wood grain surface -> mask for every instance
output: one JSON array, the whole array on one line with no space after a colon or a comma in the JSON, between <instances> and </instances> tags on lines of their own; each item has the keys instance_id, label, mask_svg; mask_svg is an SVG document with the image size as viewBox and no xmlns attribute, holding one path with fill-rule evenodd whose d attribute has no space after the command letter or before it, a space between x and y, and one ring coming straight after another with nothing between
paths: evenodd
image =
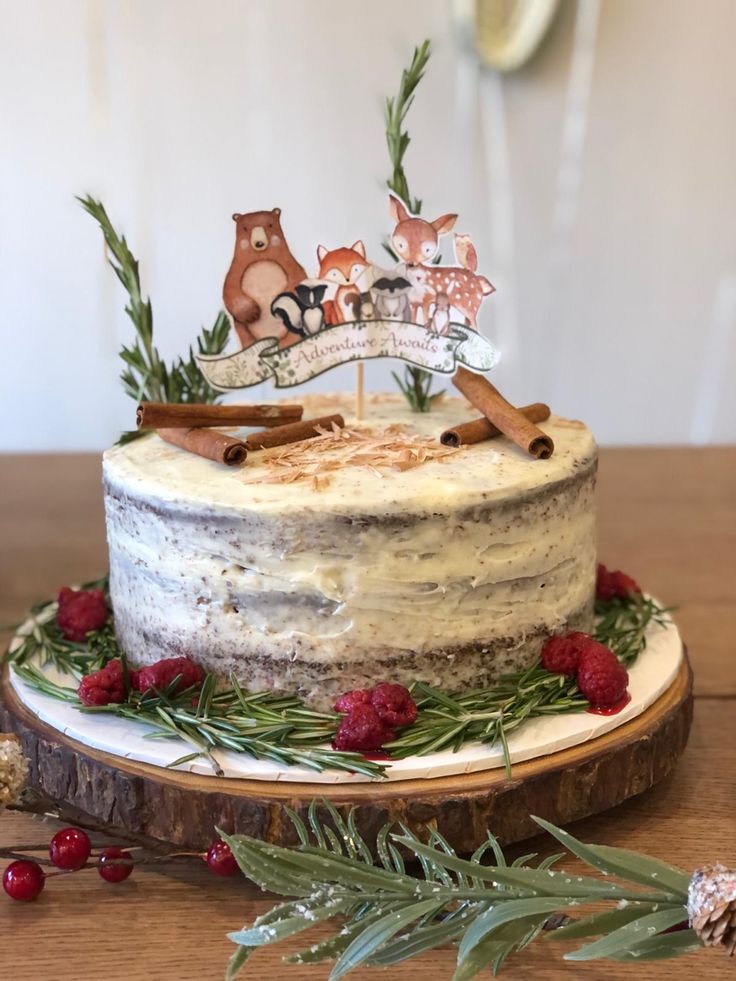
<instances>
[{"instance_id":1,"label":"wood grain surface","mask_svg":"<svg viewBox=\"0 0 736 981\"><path fill-rule=\"evenodd\" d=\"M571 829L583 839L642 850L688 869L716 859L736 866L736 730L736 448L606 450L602 452L599 491L600 556L609 566L624 567L656 595L678 607L677 620L687 641L695 676L696 707L691 740L673 775L653 789L604 814L575 823ZM103 883L93 871L53 879L37 904L15 904L0 895L0 928L3 938L0 976L20 981L96 981L108 979L197 981L222 978L231 947L225 936L271 906L271 899L241 880L217 879L196 865L136 873L118 887ZM0 457L3 508L0 513L0 623L14 622L33 601L51 595L61 584L95 577L106 567L99 459L94 456ZM736 967L718 951L705 951L662 965L571 964L561 961L564 945L544 941L511 959L503 975L513 981L561 979L582 976L592 981L626 979L713 979L733 977ZM420 971L427 981L450 979L455 955L447 948L383 972L365 969L354 977L409 981ZM58 826L55 822L9 812L0 815L0 846L47 841ZM244 977L314 981L328 976L324 967L284 967L280 950L258 952ZM556 850L541 837L534 842L542 854Z\"/></svg>"}]
</instances>

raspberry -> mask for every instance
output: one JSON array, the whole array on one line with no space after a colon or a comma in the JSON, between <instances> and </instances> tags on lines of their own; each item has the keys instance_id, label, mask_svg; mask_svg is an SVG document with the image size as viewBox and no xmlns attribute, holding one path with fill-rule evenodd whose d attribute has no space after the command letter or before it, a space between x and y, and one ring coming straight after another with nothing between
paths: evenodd
<instances>
[{"instance_id":1,"label":"raspberry","mask_svg":"<svg viewBox=\"0 0 736 981\"><path fill-rule=\"evenodd\" d=\"M623 599L641 595L641 589L635 580L620 570L610 571L602 563L597 566L596 589L596 598L600 600L609 601L615 598Z\"/></svg>"},{"instance_id":2,"label":"raspberry","mask_svg":"<svg viewBox=\"0 0 736 981\"><path fill-rule=\"evenodd\" d=\"M199 686L203 682L205 674L201 667L185 656L176 658L162 659L131 674L131 683L139 692L144 692L150 688L154 687L159 691L166 689L174 680L177 676L181 676L173 693L175 694L193 686Z\"/></svg>"},{"instance_id":3,"label":"raspberry","mask_svg":"<svg viewBox=\"0 0 736 981\"><path fill-rule=\"evenodd\" d=\"M604 708L612 706L621 701L626 692L628 681L628 673L611 650L595 641L581 653L577 674L577 681L580 691L594 708Z\"/></svg>"},{"instance_id":4,"label":"raspberry","mask_svg":"<svg viewBox=\"0 0 736 981\"><path fill-rule=\"evenodd\" d=\"M333 707L335 712L342 713L350 713L355 708L360 705L368 705L371 701L371 689L358 689L344 693L338 698Z\"/></svg>"},{"instance_id":5,"label":"raspberry","mask_svg":"<svg viewBox=\"0 0 736 981\"><path fill-rule=\"evenodd\" d=\"M100 589L84 590L76 591L68 587L62 587L58 596L57 624L66 639L79 643L85 642L87 633L103 628L109 615L104 591Z\"/></svg>"},{"instance_id":6,"label":"raspberry","mask_svg":"<svg viewBox=\"0 0 736 981\"><path fill-rule=\"evenodd\" d=\"M408 690L401 685L384 683L375 686L371 693L371 705L383 723L389 726L408 726L417 719L417 708Z\"/></svg>"},{"instance_id":7,"label":"raspberry","mask_svg":"<svg viewBox=\"0 0 736 981\"><path fill-rule=\"evenodd\" d=\"M617 595L623 598L641 595L642 590L636 581L630 576L619 570L613 573L615 587L617 591Z\"/></svg>"},{"instance_id":8,"label":"raspberry","mask_svg":"<svg viewBox=\"0 0 736 981\"><path fill-rule=\"evenodd\" d=\"M119 658L108 662L106 666L99 670L83 677L78 688L78 696L85 706L102 706L112 703L120 703L126 701L126 695L122 665Z\"/></svg>"},{"instance_id":9,"label":"raspberry","mask_svg":"<svg viewBox=\"0 0 736 981\"><path fill-rule=\"evenodd\" d=\"M574 677L577 670L582 650L594 639L587 634L578 632L572 632L568 634L550 637L545 644L541 652L541 664L548 671Z\"/></svg>"},{"instance_id":10,"label":"raspberry","mask_svg":"<svg viewBox=\"0 0 736 981\"><path fill-rule=\"evenodd\" d=\"M342 718L339 728L334 740L334 748L338 750L376 750L381 748L384 743L392 741L394 737L393 731L384 723L371 705L359 704L350 713Z\"/></svg>"}]
</instances>

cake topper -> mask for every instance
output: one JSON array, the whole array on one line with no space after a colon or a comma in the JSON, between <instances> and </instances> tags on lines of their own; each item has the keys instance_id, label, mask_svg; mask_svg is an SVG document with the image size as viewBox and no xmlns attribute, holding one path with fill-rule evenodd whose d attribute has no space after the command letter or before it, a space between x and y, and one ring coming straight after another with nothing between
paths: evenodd
<instances>
[{"instance_id":1,"label":"cake topper","mask_svg":"<svg viewBox=\"0 0 736 981\"><path fill-rule=\"evenodd\" d=\"M280 209L232 215L236 225L235 252L224 283L223 297L242 347L236 354L197 356L198 363L209 384L219 391L247 388L270 378L277 388L294 387L341 364L377 358L395 358L435 373L452 375L460 364L474 372L487 372L499 360L494 346L478 332L477 316L483 300L495 290L489 280L477 272L477 254L469 235L453 234L455 263L437 263L441 237L452 233L458 216L446 213L430 222L414 214L396 194L389 195L389 212L394 224L389 245L399 261L389 269L369 259L363 239L335 247L317 244L312 278L291 253L282 228Z\"/></svg>"}]
</instances>

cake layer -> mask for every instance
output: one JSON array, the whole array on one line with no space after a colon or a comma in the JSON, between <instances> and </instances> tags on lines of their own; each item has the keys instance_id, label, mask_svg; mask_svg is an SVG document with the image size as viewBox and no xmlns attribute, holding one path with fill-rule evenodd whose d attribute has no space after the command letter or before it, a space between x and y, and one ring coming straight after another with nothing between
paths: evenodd
<instances>
[{"instance_id":1,"label":"cake layer","mask_svg":"<svg viewBox=\"0 0 736 981\"><path fill-rule=\"evenodd\" d=\"M388 679L406 683L418 678L448 690L488 684L503 672L528 666L549 633L590 623L595 577L594 515L595 443L584 424L554 417L541 427L555 440L556 453L547 461L532 460L504 438L447 453L437 442L441 429L473 417L464 401L452 398L428 415L411 414L399 396L374 396L357 437L319 439L291 448L251 453L244 468L230 469L194 456L151 436L107 452L104 465L112 598L118 637L133 666L184 653L224 678L232 672L246 688L300 692L312 705L327 706L338 692ZM340 407L334 398L305 399L305 417ZM384 431L413 449L379 447ZM415 436L396 435L396 424Z\"/></svg>"}]
</instances>

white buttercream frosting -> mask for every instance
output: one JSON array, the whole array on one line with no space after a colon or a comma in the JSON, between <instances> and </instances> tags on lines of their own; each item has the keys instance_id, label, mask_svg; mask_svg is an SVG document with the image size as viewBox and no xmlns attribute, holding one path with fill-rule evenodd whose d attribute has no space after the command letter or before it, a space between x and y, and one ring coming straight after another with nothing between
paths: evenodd
<instances>
[{"instance_id":1,"label":"white buttercream frosting","mask_svg":"<svg viewBox=\"0 0 736 981\"><path fill-rule=\"evenodd\" d=\"M500 671L529 664L546 635L589 616L595 577L594 514L595 442L583 423L553 417L540 427L555 440L555 454L546 461L533 460L504 438L489 440L403 471L360 465L330 470L320 482L302 478L290 483L259 483L274 472L268 462L284 450L253 451L242 468L227 468L150 437L107 451L104 463L112 596L120 638L134 664L185 652L224 676L232 670L251 688L268 687L298 691L318 702L326 693L377 680L410 680L416 676L449 689L492 680ZM447 399L429 414L411 414L400 396L369 397L364 426L378 434L391 424L436 440L443 429L478 415L461 399ZM303 398L306 417L342 410L350 427L349 403L338 396ZM315 444L310 455L325 452Z\"/></svg>"}]
</instances>

